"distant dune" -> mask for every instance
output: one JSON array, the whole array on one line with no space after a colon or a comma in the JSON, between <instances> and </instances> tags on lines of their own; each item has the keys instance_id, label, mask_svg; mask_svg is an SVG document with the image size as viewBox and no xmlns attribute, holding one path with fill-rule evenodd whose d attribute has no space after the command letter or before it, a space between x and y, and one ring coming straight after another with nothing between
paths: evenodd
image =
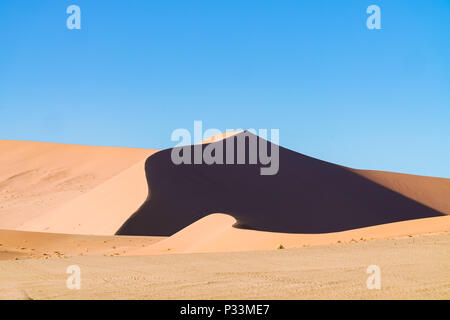
<instances>
[{"instance_id":1,"label":"distant dune","mask_svg":"<svg viewBox=\"0 0 450 320\"><path fill-rule=\"evenodd\" d=\"M192 165L188 164L175 165L171 160L172 149L163 150L148 158L146 164L146 176L151 192L145 203L141 207L118 231L118 235L154 235L169 236L200 219L212 213L225 213L236 219L235 227L279 233L303 233L307 234L336 232L408 220L442 216L450 213L449 201L450 189L450 179L445 179L357 170L337 165L309 157L287 149L280 147L279 156L279 171L277 175L269 176L260 175L260 165L244 164L237 165L205 164ZM237 139L242 135L255 138L251 133L243 132L229 137L224 140ZM193 158L194 151L192 146L191 154ZM204 144L203 149L210 145ZM212 144L223 143L219 141Z\"/></svg>"},{"instance_id":2,"label":"distant dune","mask_svg":"<svg viewBox=\"0 0 450 320\"><path fill-rule=\"evenodd\" d=\"M114 234L120 226L142 203L146 199L148 192L143 172L145 159L156 151L143 149L85 146L50 143L0 140L0 229L93 234Z\"/></svg>"}]
</instances>

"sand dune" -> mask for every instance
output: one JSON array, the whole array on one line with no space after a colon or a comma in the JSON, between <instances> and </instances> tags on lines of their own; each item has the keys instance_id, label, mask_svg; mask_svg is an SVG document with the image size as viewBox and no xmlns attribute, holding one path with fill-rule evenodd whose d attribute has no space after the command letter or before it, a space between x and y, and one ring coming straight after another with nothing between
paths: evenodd
<instances>
[{"instance_id":1,"label":"sand dune","mask_svg":"<svg viewBox=\"0 0 450 320\"><path fill-rule=\"evenodd\" d=\"M283 233L326 233L342 231L407 220L441 216L448 214L450 179L443 179L369 172L351 169L309 157L280 147L279 156L279 171L277 175L269 176L260 176L260 165L245 164L233 165L211 164L185 164L175 165L171 160L172 149L163 150L149 157L146 163L146 174L151 195L142 206L120 229L117 234L124 235L158 235L169 236L200 219L210 214L219 212L228 214L237 220L235 227L264 231ZM224 139L223 141L234 139L234 156L236 160L237 140L243 137L261 139L247 132L243 132ZM203 150L212 145L219 147L222 141L202 145ZM195 151L191 146L192 163ZM227 155L224 147L224 163ZM246 151L250 149L247 140Z\"/></svg>"},{"instance_id":2,"label":"sand dune","mask_svg":"<svg viewBox=\"0 0 450 320\"><path fill-rule=\"evenodd\" d=\"M1 140L0 145L2 152L0 178L0 228L7 229L74 234L112 235L118 230L118 234L133 235L169 236L212 213L222 212L236 219L236 227L276 233L330 233L407 220L450 214L450 179L445 179L347 168L308 157L283 148L280 149L280 173L275 176L259 176L259 165L173 165L170 158L171 148L154 154L156 150L98 147ZM233 132L228 134L212 137L206 141L203 147L225 140L248 134L243 132ZM223 222L216 222L220 230Z\"/></svg>"},{"instance_id":3,"label":"sand dune","mask_svg":"<svg viewBox=\"0 0 450 320\"><path fill-rule=\"evenodd\" d=\"M0 140L0 228L7 229L77 233L113 234L127 216L131 215L145 198L148 192L142 172L143 161L157 150L88 146L35 142ZM121 196L117 196L120 190Z\"/></svg>"}]
</instances>

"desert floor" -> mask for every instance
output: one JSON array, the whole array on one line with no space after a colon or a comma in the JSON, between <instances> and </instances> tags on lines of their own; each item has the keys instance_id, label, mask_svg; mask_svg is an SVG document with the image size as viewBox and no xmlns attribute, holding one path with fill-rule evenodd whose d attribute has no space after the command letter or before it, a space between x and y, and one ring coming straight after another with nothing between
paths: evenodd
<instances>
[{"instance_id":1,"label":"desert floor","mask_svg":"<svg viewBox=\"0 0 450 320\"><path fill-rule=\"evenodd\" d=\"M450 299L450 233L416 236L400 239L364 241L341 244L279 250L225 253L198 253L126 257L110 256L80 256L69 258L55 257L47 259L0 260L0 298L29 299L324 299ZM81 290L66 288L66 268L70 265L78 265L81 269ZM381 289L367 290L366 281L369 276L366 272L367 267L374 264L381 268Z\"/></svg>"}]
</instances>

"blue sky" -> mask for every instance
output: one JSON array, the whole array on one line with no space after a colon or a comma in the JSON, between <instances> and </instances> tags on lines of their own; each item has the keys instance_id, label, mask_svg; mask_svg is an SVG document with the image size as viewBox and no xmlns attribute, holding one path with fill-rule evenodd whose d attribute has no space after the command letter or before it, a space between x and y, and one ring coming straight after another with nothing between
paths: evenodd
<instances>
[{"instance_id":1,"label":"blue sky","mask_svg":"<svg viewBox=\"0 0 450 320\"><path fill-rule=\"evenodd\" d=\"M89 0L54 1L2 0L0 6L0 138L82 144L152 148L167 148L175 145L169 138L175 128L193 129L193 120L202 120L205 128L280 128L280 144L296 151L325 160L357 168L376 169L446 177L450 178L450 0L420 1L375 0L281 1L193 1L111 1ZM66 9L71 3L81 7L81 30L66 29ZM366 9L371 3L381 7L381 30L368 30Z\"/></svg>"}]
</instances>

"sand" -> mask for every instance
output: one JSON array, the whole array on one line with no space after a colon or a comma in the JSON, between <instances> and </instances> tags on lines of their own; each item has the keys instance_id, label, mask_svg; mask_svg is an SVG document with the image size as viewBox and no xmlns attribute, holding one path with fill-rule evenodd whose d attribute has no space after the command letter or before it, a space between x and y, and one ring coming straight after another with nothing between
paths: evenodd
<instances>
[{"instance_id":1,"label":"sand","mask_svg":"<svg viewBox=\"0 0 450 320\"><path fill-rule=\"evenodd\" d=\"M450 299L450 234L442 235L414 237L405 239L376 241L280 250L232 253L181 254L128 257L89 256L43 260L31 259L15 261L0 261L0 298L29 299ZM69 290L66 286L66 270L69 265L78 265L81 270L81 290ZM368 265L378 265L381 270L381 290L368 290L366 284Z\"/></svg>"}]
</instances>

